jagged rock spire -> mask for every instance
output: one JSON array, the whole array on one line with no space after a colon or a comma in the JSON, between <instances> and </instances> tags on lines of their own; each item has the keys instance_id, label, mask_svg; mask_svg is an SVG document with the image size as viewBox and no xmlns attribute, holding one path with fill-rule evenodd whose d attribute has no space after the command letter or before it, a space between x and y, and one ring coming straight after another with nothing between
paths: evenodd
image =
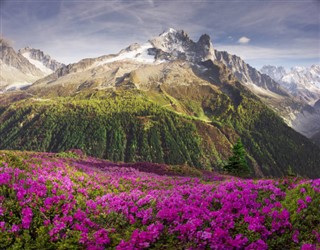
<instances>
[{"instance_id":1,"label":"jagged rock spire","mask_svg":"<svg viewBox=\"0 0 320 250\"><path fill-rule=\"evenodd\" d=\"M215 57L214 50L209 35L205 34L201 36L198 42L194 42L184 30L176 30L171 28L166 31L160 34L159 36L152 39L150 41L154 48L154 52L156 55L156 57L160 57L167 60L174 60L178 59L187 60L192 62L196 62L210 60L214 61Z\"/></svg>"}]
</instances>

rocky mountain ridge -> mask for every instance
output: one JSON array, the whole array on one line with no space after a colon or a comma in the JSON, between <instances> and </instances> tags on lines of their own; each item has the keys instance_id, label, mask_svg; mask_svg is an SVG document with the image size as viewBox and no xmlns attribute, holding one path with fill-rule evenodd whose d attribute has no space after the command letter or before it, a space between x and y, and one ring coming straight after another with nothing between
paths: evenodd
<instances>
[{"instance_id":1,"label":"rocky mountain ridge","mask_svg":"<svg viewBox=\"0 0 320 250\"><path fill-rule=\"evenodd\" d=\"M92 73L91 77L95 78L97 72L101 72L105 70L118 67L122 69L130 65L135 69L149 65L155 65L168 62L179 61L191 64L199 68L202 62L209 60L216 63L225 65L242 83L248 87L254 85L272 93L284 96L290 95L285 91L274 81L269 77L260 73L238 57L224 52L216 51L213 46L209 36L205 34L201 36L197 42L192 41L188 35L182 30L169 29L168 31L164 32L157 37L151 39L146 43L141 45L137 44L133 44L122 50L117 55L109 55L88 59L84 59L77 63L68 65L63 67L57 72L55 77L50 77L50 82L61 77L71 73L78 73L86 71ZM47 80L43 79L39 82L44 82ZM207 71L203 67L202 71ZM130 71L131 67L127 70Z\"/></svg>"},{"instance_id":2,"label":"rocky mountain ridge","mask_svg":"<svg viewBox=\"0 0 320 250\"><path fill-rule=\"evenodd\" d=\"M10 91L20 89L26 87L30 85L37 80L46 76L63 65L52 59L39 50L28 48L23 49L16 52L10 44L2 37L0 40L0 64L1 68L0 83L0 92Z\"/></svg>"},{"instance_id":3,"label":"rocky mountain ridge","mask_svg":"<svg viewBox=\"0 0 320 250\"><path fill-rule=\"evenodd\" d=\"M153 45L153 49L148 52L155 55L155 58L164 60L168 61L177 60L186 60L190 62L199 62L209 60L215 61L214 49L213 48L210 37L206 34L202 35L197 42L192 41L187 33L182 30L176 31L178 30L171 29L148 41Z\"/></svg>"},{"instance_id":4,"label":"rocky mountain ridge","mask_svg":"<svg viewBox=\"0 0 320 250\"><path fill-rule=\"evenodd\" d=\"M293 103L296 108L288 109L290 118L287 123L297 131L310 138L320 131L320 111L317 107L320 99L320 65L313 65L310 67L293 67L288 72L281 66L278 67L267 65L260 70L263 74L267 74L276 81L297 100ZM300 105L296 105L297 103L301 103Z\"/></svg>"},{"instance_id":5,"label":"rocky mountain ridge","mask_svg":"<svg viewBox=\"0 0 320 250\"><path fill-rule=\"evenodd\" d=\"M235 75L240 81L254 92L255 92L259 95L258 91L255 90L255 86L262 88L264 90L277 94L281 96L288 97L288 93L276 82L266 75L260 74L260 72L246 63L239 57L235 55L232 55L225 51L219 51L215 50L216 59L226 65Z\"/></svg>"},{"instance_id":6,"label":"rocky mountain ridge","mask_svg":"<svg viewBox=\"0 0 320 250\"><path fill-rule=\"evenodd\" d=\"M313 65L309 67L293 67L287 72L282 66L276 67L277 66L266 65L261 68L261 72L268 75L276 81L292 95L298 98L302 101L312 105L318 100L320 99L320 65Z\"/></svg>"},{"instance_id":7,"label":"rocky mountain ridge","mask_svg":"<svg viewBox=\"0 0 320 250\"><path fill-rule=\"evenodd\" d=\"M53 59L42 51L41 50L28 47L25 47L25 48L18 50L18 53L22 55L28 59L28 60L32 59L37 61L47 68L47 69L51 70L51 73L55 71L59 68L65 65ZM42 68L44 68L40 66L40 70ZM36 66L36 68L38 64L39 65L38 63Z\"/></svg>"},{"instance_id":8,"label":"rocky mountain ridge","mask_svg":"<svg viewBox=\"0 0 320 250\"><path fill-rule=\"evenodd\" d=\"M2 63L15 68L19 70L23 73L27 74L38 75L42 73L33 65L28 62L28 60L19 53L16 53L12 47L3 39L4 40L0 40L1 44L1 51L0 55L1 63Z\"/></svg>"}]
</instances>

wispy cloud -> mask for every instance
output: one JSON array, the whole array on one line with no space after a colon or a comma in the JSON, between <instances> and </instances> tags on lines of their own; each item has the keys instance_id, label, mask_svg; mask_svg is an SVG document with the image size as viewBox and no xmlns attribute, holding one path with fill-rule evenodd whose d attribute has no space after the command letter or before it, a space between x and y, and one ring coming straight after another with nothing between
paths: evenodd
<instances>
[{"instance_id":1,"label":"wispy cloud","mask_svg":"<svg viewBox=\"0 0 320 250\"><path fill-rule=\"evenodd\" d=\"M42 49L56 58L66 63L77 61L85 57L92 57L110 53L114 53L134 42L142 43L170 27L177 29L184 29L195 41L203 33L209 34L213 38L213 43L245 58L264 58L269 55L280 56L281 54L294 55L295 48L299 48L304 51L306 56L312 49L313 58L320 53L319 44L307 43L302 39L320 40L319 22L320 2L311 0L299 1L264 1L256 0L244 1L236 0L228 1L190 0L186 2L179 0L166 1L162 0L141 0L137 1L117 0L98 1L58 0L53 1L35 0L10 0L1 6L2 29L3 35L15 41L16 49L27 45Z\"/></svg>"}]
</instances>

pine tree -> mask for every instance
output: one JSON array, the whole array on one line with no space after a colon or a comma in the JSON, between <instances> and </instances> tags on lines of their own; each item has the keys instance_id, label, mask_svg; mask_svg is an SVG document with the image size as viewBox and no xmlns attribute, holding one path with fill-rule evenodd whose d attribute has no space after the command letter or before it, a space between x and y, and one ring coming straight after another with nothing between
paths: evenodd
<instances>
[{"instance_id":1,"label":"pine tree","mask_svg":"<svg viewBox=\"0 0 320 250\"><path fill-rule=\"evenodd\" d=\"M224 169L228 172L236 175L243 176L248 175L250 171L248 164L246 160L246 152L242 143L240 139L238 139L237 143L234 145L232 151L233 151L233 155L228 159L228 163L225 165Z\"/></svg>"}]
</instances>

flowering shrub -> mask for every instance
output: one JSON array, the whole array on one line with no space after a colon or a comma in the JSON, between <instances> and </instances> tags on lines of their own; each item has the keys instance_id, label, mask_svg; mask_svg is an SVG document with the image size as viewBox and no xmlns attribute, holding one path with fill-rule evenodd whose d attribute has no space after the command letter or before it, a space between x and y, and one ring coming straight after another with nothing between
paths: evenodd
<instances>
[{"instance_id":1,"label":"flowering shrub","mask_svg":"<svg viewBox=\"0 0 320 250\"><path fill-rule=\"evenodd\" d=\"M81 159L58 157L49 153L25 153L0 151L0 249L168 249L316 249L320 247L320 180L283 179L277 180L243 180L235 178L225 178L207 173L201 178L159 175L149 171L154 169L158 173L167 172L166 165L138 164L125 164L121 165L91 158ZM143 166L150 172L141 172Z\"/></svg>"}]
</instances>

